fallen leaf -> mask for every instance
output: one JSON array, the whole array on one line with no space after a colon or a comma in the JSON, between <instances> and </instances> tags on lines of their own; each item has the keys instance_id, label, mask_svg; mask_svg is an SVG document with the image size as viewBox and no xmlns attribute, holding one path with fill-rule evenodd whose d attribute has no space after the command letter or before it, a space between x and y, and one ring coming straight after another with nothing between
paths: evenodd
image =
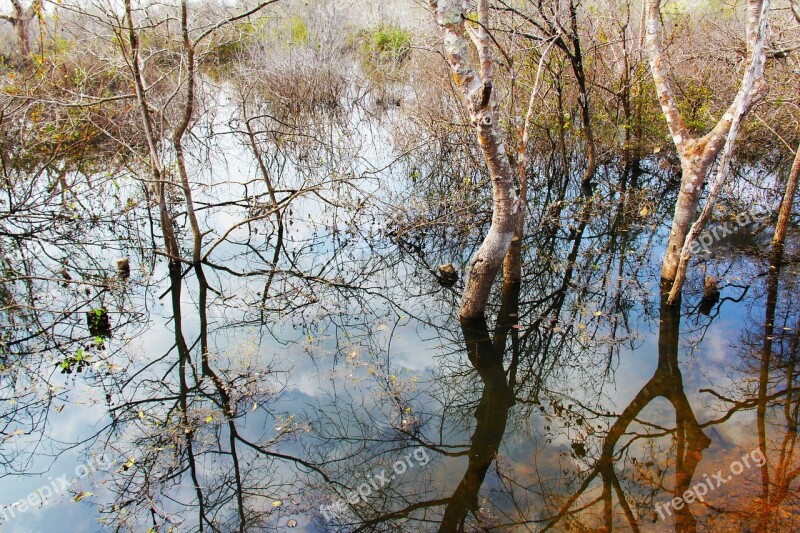
<instances>
[{"instance_id":1,"label":"fallen leaf","mask_svg":"<svg viewBox=\"0 0 800 533\"><path fill-rule=\"evenodd\" d=\"M74 502L79 502L82 500L84 496L92 496L93 494L92 492L88 492L84 491L76 495L73 499Z\"/></svg>"}]
</instances>

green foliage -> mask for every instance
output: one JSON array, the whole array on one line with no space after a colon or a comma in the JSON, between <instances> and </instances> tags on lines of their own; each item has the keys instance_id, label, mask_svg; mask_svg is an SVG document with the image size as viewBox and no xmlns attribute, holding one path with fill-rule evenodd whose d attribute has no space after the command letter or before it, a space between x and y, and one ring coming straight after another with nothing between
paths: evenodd
<instances>
[{"instance_id":1,"label":"green foliage","mask_svg":"<svg viewBox=\"0 0 800 533\"><path fill-rule=\"evenodd\" d=\"M243 41L244 46L259 41L271 47L276 46L284 48L289 48L315 45L315 39L305 18L294 15L275 25L274 19L260 18L249 24L249 28L241 30L248 35Z\"/></svg>"},{"instance_id":2,"label":"green foliage","mask_svg":"<svg viewBox=\"0 0 800 533\"><path fill-rule=\"evenodd\" d=\"M61 374L72 374L74 370L80 373L90 364L90 358L88 354L83 351L83 349L78 349L74 355L68 356L62 361L56 364L61 370Z\"/></svg>"},{"instance_id":3,"label":"green foliage","mask_svg":"<svg viewBox=\"0 0 800 533\"><path fill-rule=\"evenodd\" d=\"M386 63L400 63L407 57L411 46L411 33L397 25L385 24L370 30L365 30L361 35L362 48L361 50L365 60L369 63L373 64Z\"/></svg>"},{"instance_id":4,"label":"green foliage","mask_svg":"<svg viewBox=\"0 0 800 533\"><path fill-rule=\"evenodd\" d=\"M294 16L289 19L288 26L288 42L292 45L308 45L310 42L310 35L308 26L306 21L296 16Z\"/></svg>"},{"instance_id":5,"label":"green foliage","mask_svg":"<svg viewBox=\"0 0 800 533\"><path fill-rule=\"evenodd\" d=\"M678 106L681 112L687 127L694 133L704 133L712 127L715 122L713 115L712 105L714 101L714 91L707 86L701 85L692 79L689 84L683 91L683 98L679 101Z\"/></svg>"}]
</instances>

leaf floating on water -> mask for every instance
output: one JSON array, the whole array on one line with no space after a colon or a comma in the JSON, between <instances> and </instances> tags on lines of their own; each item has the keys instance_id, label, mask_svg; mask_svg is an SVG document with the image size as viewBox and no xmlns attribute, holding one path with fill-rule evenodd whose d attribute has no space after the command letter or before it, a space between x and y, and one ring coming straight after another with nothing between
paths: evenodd
<instances>
[{"instance_id":1,"label":"leaf floating on water","mask_svg":"<svg viewBox=\"0 0 800 533\"><path fill-rule=\"evenodd\" d=\"M297 521L293 519L287 522L287 526L290 528L293 528L297 526Z\"/></svg>"},{"instance_id":2,"label":"leaf floating on water","mask_svg":"<svg viewBox=\"0 0 800 533\"><path fill-rule=\"evenodd\" d=\"M205 420L206 423L211 423L213 420L213 415L209 415Z\"/></svg>"},{"instance_id":3,"label":"leaf floating on water","mask_svg":"<svg viewBox=\"0 0 800 533\"><path fill-rule=\"evenodd\" d=\"M649 208L646 204L641 210L640 212L640 216L645 217L649 214Z\"/></svg>"},{"instance_id":4,"label":"leaf floating on water","mask_svg":"<svg viewBox=\"0 0 800 533\"><path fill-rule=\"evenodd\" d=\"M580 330L584 330L586 329L586 325L581 323L577 325Z\"/></svg>"},{"instance_id":5,"label":"leaf floating on water","mask_svg":"<svg viewBox=\"0 0 800 533\"><path fill-rule=\"evenodd\" d=\"M281 506L283 502L281 500L277 500L273 502L272 506L276 508L280 507Z\"/></svg>"},{"instance_id":6,"label":"leaf floating on water","mask_svg":"<svg viewBox=\"0 0 800 533\"><path fill-rule=\"evenodd\" d=\"M598 310L594 314L595 317L600 316L604 313L603 312Z\"/></svg>"},{"instance_id":7,"label":"leaf floating on water","mask_svg":"<svg viewBox=\"0 0 800 533\"><path fill-rule=\"evenodd\" d=\"M74 502L79 502L86 496L92 496L93 494L92 492L88 492L84 491L77 494L73 499Z\"/></svg>"}]
</instances>

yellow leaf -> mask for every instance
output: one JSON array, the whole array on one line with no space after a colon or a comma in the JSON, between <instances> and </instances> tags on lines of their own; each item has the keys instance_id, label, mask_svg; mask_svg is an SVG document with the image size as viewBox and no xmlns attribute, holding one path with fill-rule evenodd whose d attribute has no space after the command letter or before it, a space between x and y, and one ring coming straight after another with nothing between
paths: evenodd
<instances>
[{"instance_id":1,"label":"yellow leaf","mask_svg":"<svg viewBox=\"0 0 800 533\"><path fill-rule=\"evenodd\" d=\"M90 492L82 492L78 494L73 498L73 502L78 502L82 500L84 496L91 496L94 494Z\"/></svg>"},{"instance_id":2,"label":"yellow leaf","mask_svg":"<svg viewBox=\"0 0 800 533\"><path fill-rule=\"evenodd\" d=\"M649 208L646 204L641 210L640 212L640 216L645 217L649 214Z\"/></svg>"},{"instance_id":3,"label":"yellow leaf","mask_svg":"<svg viewBox=\"0 0 800 533\"><path fill-rule=\"evenodd\" d=\"M211 423L213 420L213 416L211 415L209 415L205 420L206 423Z\"/></svg>"},{"instance_id":4,"label":"yellow leaf","mask_svg":"<svg viewBox=\"0 0 800 533\"><path fill-rule=\"evenodd\" d=\"M594 313L594 316L601 316L603 314L601 310L600 312L599 310Z\"/></svg>"},{"instance_id":5,"label":"yellow leaf","mask_svg":"<svg viewBox=\"0 0 800 533\"><path fill-rule=\"evenodd\" d=\"M281 500L277 500L272 503L273 507L277 508L281 506L282 505L282 501Z\"/></svg>"},{"instance_id":6,"label":"yellow leaf","mask_svg":"<svg viewBox=\"0 0 800 533\"><path fill-rule=\"evenodd\" d=\"M581 323L581 324L578 325L578 327L580 330L584 330L586 329L586 325Z\"/></svg>"}]
</instances>

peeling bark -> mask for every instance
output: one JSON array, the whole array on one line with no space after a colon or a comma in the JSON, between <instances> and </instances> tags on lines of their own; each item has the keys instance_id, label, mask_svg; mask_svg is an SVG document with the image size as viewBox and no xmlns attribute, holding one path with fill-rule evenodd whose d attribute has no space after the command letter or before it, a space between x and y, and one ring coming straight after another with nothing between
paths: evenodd
<instances>
[{"instance_id":1,"label":"peeling bark","mask_svg":"<svg viewBox=\"0 0 800 533\"><path fill-rule=\"evenodd\" d=\"M728 175L734 147L741 124L750 107L766 86L763 76L766 58L765 41L768 20L769 0L764 0L759 7L764 10L758 12L756 34L751 37L752 26L748 23L748 45L751 49L751 59L743 78L741 88L732 107L733 113L717 172L701 215L688 231L683 244L676 274L669 296L669 301L674 302L684 282L694 240L710 218L717 198Z\"/></svg>"},{"instance_id":2,"label":"peeling bark","mask_svg":"<svg viewBox=\"0 0 800 533\"><path fill-rule=\"evenodd\" d=\"M472 123L491 178L493 197L493 211L491 225L485 238L471 262L460 307L460 317L467 319L483 317L493 283L499 271L514 236L519 206L519 200L513 185L513 174L504 143L496 126L499 118L496 106L496 95L493 91L493 81L491 39L486 29L488 20L488 0L478 0L478 28L468 28L464 2L452 0L431 0L430 4L443 37L445 56L452 70L454 82L461 93ZM470 41L468 35L478 56L480 73L472 66Z\"/></svg>"},{"instance_id":3,"label":"peeling bark","mask_svg":"<svg viewBox=\"0 0 800 533\"><path fill-rule=\"evenodd\" d=\"M681 258L691 226L695 219L701 193L712 165L726 144L732 149L738 126L753 106L765 96L766 82L763 76L763 43L770 0L748 0L747 40L750 59L741 87L734 101L712 130L700 139L692 137L679 111L671 84L668 78L668 66L660 41L660 12L661 0L648 0L646 36L651 70L660 104L681 162L682 178L671 231L662 268L662 279L674 282L679 276Z\"/></svg>"}]
</instances>

